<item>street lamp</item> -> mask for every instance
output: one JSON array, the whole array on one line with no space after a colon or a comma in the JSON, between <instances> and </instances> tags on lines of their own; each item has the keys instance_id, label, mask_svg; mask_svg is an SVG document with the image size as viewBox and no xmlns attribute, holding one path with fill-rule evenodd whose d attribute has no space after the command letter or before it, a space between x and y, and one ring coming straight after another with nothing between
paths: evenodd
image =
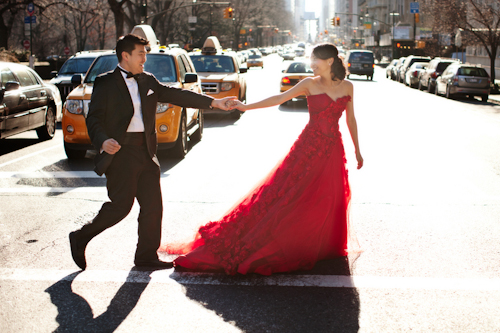
<instances>
[{"instance_id":1,"label":"street lamp","mask_svg":"<svg viewBox=\"0 0 500 333\"><path fill-rule=\"evenodd\" d=\"M397 16L401 15L397 12L390 12L390 14L392 17L392 57L394 60L395 52L394 45L395 27L395 16Z\"/></svg>"}]
</instances>

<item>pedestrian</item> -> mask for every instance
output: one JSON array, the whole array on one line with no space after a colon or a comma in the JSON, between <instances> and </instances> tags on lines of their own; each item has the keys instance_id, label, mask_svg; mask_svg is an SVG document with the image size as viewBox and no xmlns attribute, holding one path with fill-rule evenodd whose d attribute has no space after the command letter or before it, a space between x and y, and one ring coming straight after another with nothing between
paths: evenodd
<instances>
[{"instance_id":1,"label":"pedestrian","mask_svg":"<svg viewBox=\"0 0 500 333\"><path fill-rule=\"evenodd\" d=\"M158 81L152 74L143 71L149 41L132 33L118 39L115 49L119 64L115 70L104 74L96 78L86 121L89 135L93 145L98 153L95 159L97 173L106 176L108 194L110 201L103 204L97 216L79 230L70 233L69 237L72 255L75 262L83 271L86 267L85 249L91 239L108 228L118 223L128 215L136 197L140 207L138 222L138 241L134 262L137 267L171 268L173 263L160 261L156 253L161 241L162 200L160 184L160 166L157 158L156 109L158 102L171 103L179 106L202 109L213 108L227 109L226 102L234 97L216 99L190 91L166 86Z\"/></svg>"},{"instance_id":2,"label":"pedestrian","mask_svg":"<svg viewBox=\"0 0 500 333\"><path fill-rule=\"evenodd\" d=\"M257 273L267 275L278 272L311 269L317 261L346 255L351 251L358 251L359 247L353 234L349 220L350 191L344 150L338 122L345 109L347 123L354 146L358 170L364 165L358 142L358 133L353 104L353 84L345 79L346 70L334 44L322 44L314 48L311 57L311 66L315 76L303 80L288 91L248 105L235 100L228 102L232 107L242 111L279 105L299 95L307 95L310 120L284 159L251 191L218 221L210 222L200 228L193 242L175 247L171 245L166 246L167 252L183 254L173 261L175 265L197 270L223 270L228 274Z\"/></svg>"}]
</instances>

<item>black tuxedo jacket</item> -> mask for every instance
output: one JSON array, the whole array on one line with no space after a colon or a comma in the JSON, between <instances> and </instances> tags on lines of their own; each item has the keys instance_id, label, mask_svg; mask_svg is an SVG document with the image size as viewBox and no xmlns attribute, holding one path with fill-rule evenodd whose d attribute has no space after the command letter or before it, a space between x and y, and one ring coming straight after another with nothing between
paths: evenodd
<instances>
[{"instance_id":1,"label":"black tuxedo jacket","mask_svg":"<svg viewBox=\"0 0 500 333\"><path fill-rule=\"evenodd\" d=\"M134 113L132 101L130 94L120 70L116 69L98 76L95 81L88 114L86 120L87 129L92 143L98 153L95 159L96 171L100 176L104 173L114 157L106 153L99 153L105 140L112 138L121 144ZM138 82L147 147L150 157L158 163L156 156L157 147L156 124L156 110L158 102L169 103L183 107L206 109L210 107L213 98L187 90L167 86L161 83L150 73L144 72L138 78Z\"/></svg>"}]
</instances>

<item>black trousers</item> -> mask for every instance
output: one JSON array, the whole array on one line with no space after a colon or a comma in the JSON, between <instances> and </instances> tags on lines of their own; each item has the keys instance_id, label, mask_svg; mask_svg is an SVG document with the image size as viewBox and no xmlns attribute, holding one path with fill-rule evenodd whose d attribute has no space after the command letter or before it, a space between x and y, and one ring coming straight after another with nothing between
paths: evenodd
<instances>
[{"instance_id":1,"label":"black trousers","mask_svg":"<svg viewBox=\"0 0 500 333\"><path fill-rule=\"evenodd\" d=\"M161 236L161 223L163 210L160 183L160 167L150 158L144 140L131 140L131 144L123 144L120 150L115 155L111 164L106 172L108 196L111 201L104 203L98 214L91 223L84 226L75 234L79 242L88 242L95 236L124 219L129 213L136 197L140 206L140 211L138 219L138 242L135 257L135 263L154 260L158 259L157 250L160 246Z\"/></svg>"}]
</instances>

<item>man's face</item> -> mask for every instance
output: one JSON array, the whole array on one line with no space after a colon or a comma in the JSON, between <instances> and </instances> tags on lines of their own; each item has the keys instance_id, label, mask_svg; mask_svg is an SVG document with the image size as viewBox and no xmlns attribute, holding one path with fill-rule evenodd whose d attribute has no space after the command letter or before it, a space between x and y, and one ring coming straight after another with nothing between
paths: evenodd
<instances>
[{"instance_id":1,"label":"man's face","mask_svg":"<svg viewBox=\"0 0 500 333\"><path fill-rule=\"evenodd\" d=\"M146 55L147 53L145 45L136 44L134 49L131 54L124 52L122 54L122 62L121 64L123 68L129 71L133 74L138 74L144 72L144 64L147 60Z\"/></svg>"}]
</instances>

